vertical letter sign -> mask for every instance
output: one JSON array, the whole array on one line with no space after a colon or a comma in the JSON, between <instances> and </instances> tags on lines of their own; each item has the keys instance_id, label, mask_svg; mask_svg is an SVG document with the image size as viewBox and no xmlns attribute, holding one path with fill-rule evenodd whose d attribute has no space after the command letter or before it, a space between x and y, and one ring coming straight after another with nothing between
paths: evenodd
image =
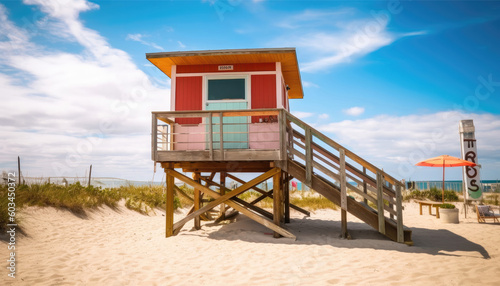
<instances>
[{"instance_id":1,"label":"vertical letter sign","mask_svg":"<svg viewBox=\"0 0 500 286\"><path fill-rule=\"evenodd\" d=\"M461 144L461 149L462 159L478 164L477 155L477 147L475 137L475 130L473 120L461 120L460 123L459 128ZM481 188L479 172L479 166L469 167L471 166L463 166L463 180L465 191L465 198L468 200L480 200L482 196L482 192Z\"/></svg>"}]
</instances>

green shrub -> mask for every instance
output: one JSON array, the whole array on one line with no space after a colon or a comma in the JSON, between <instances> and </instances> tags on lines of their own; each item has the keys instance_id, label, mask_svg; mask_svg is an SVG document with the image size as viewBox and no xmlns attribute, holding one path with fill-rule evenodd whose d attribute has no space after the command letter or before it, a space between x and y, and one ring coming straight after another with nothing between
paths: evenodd
<instances>
[{"instance_id":1,"label":"green shrub","mask_svg":"<svg viewBox=\"0 0 500 286\"><path fill-rule=\"evenodd\" d=\"M404 196L404 200L417 199L429 199L433 201L441 201L442 199L442 190L435 187L433 187L429 190L425 190L423 191L417 190L413 190ZM452 190L445 190L444 195L444 200L447 201L457 201L459 200L458 196L456 192Z\"/></svg>"},{"instance_id":2,"label":"green shrub","mask_svg":"<svg viewBox=\"0 0 500 286\"><path fill-rule=\"evenodd\" d=\"M445 209L455 209L455 205L447 203L443 203L445 204L442 204L438 207Z\"/></svg>"}]
</instances>

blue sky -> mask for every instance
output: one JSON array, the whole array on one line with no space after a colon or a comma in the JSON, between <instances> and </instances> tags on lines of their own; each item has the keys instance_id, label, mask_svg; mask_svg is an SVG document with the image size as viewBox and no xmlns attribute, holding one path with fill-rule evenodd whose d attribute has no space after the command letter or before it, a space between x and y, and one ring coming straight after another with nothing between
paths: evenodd
<instances>
[{"instance_id":1,"label":"blue sky","mask_svg":"<svg viewBox=\"0 0 500 286\"><path fill-rule=\"evenodd\" d=\"M281 47L296 47L305 93L304 99L291 101L292 112L347 147L400 179L439 180L442 174L435 169L412 166L419 160L443 154L460 156L458 122L462 119L474 119L482 179L500 179L500 1L361 1L242 1L238 0L190 1L142 1L26 0L22 1L0 1L0 85L2 104L0 108L0 169L14 168L17 154L22 157L25 176L83 176L88 165L93 164L95 175L147 180L153 177L153 164L150 158L149 120L151 110L169 110L170 81L145 59L145 53L165 51ZM447 179L461 179L460 168L447 170Z\"/></svg>"}]
</instances>

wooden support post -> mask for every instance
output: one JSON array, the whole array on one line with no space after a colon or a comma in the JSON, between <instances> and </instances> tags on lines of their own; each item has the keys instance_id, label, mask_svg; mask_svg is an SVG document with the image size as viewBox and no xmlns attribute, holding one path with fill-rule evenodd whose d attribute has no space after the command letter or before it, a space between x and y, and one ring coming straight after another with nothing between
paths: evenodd
<instances>
[{"instance_id":1,"label":"wooden support post","mask_svg":"<svg viewBox=\"0 0 500 286\"><path fill-rule=\"evenodd\" d=\"M173 123L169 123L169 132L168 130L169 134L169 142L170 140L169 146L169 150L174 150L174 123L172 122Z\"/></svg>"},{"instance_id":2,"label":"wooden support post","mask_svg":"<svg viewBox=\"0 0 500 286\"><path fill-rule=\"evenodd\" d=\"M366 195L367 193L367 183L365 179L363 179L363 191ZM363 173L365 176L366 178L366 167L363 167ZM366 205L368 204L368 201L365 197L363 200Z\"/></svg>"},{"instance_id":3,"label":"wooden support post","mask_svg":"<svg viewBox=\"0 0 500 286\"><path fill-rule=\"evenodd\" d=\"M220 194L221 196L225 195L226 177L226 172L220 172ZM225 219L226 207L226 206L223 202L220 206L220 213L219 218L221 221Z\"/></svg>"},{"instance_id":4,"label":"wooden support post","mask_svg":"<svg viewBox=\"0 0 500 286\"><path fill-rule=\"evenodd\" d=\"M306 185L311 186L312 184L313 163L312 137L311 130L310 128L306 128L305 131L305 157L306 175L306 179L305 181Z\"/></svg>"},{"instance_id":5,"label":"wooden support post","mask_svg":"<svg viewBox=\"0 0 500 286\"><path fill-rule=\"evenodd\" d=\"M385 235L385 222L384 209L383 190L384 182L384 178L381 172L377 172L377 202L378 220L379 232Z\"/></svg>"},{"instance_id":6,"label":"wooden support post","mask_svg":"<svg viewBox=\"0 0 500 286\"><path fill-rule=\"evenodd\" d=\"M151 136L151 153L152 159L155 163L157 160L157 155L156 157L157 149L157 119L155 114L152 114L152 119Z\"/></svg>"},{"instance_id":7,"label":"wooden support post","mask_svg":"<svg viewBox=\"0 0 500 286\"><path fill-rule=\"evenodd\" d=\"M287 171L287 162L288 158L287 154L288 152L287 141L286 123L286 119L285 110L281 110L278 116L279 116L278 120L280 128L280 139L281 153L280 155L282 164L282 170Z\"/></svg>"},{"instance_id":8,"label":"wooden support post","mask_svg":"<svg viewBox=\"0 0 500 286\"><path fill-rule=\"evenodd\" d=\"M396 198L397 218L397 242L402 243L404 243L404 238L403 219L403 214L402 197L402 193L401 186L400 185L396 185Z\"/></svg>"},{"instance_id":9,"label":"wooden support post","mask_svg":"<svg viewBox=\"0 0 500 286\"><path fill-rule=\"evenodd\" d=\"M173 231L174 211L174 177L170 175L167 172L166 179L166 205L165 209L166 225L166 237L169 237L173 235ZM167 171L168 169L164 170Z\"/></svg>"},{"instance_id":10,"label":"wooden support post","mask_svg":"<svg viewBox=\"0 0 500 286\"><path fill-rule=\"evenodd\" d=\"M201 193L199 189L195 188L194 189L194 211L196 211L200 209L201 203L200 197ZM194 228L197 230L201 229L201 226L200 217L198 214L194 219ZM199 172L195 172L193 175L193 180L199 183L200 183L200 174Z\"/></svg>"},{"instance_id":11,"label":"wooden support post","mask_svg":"<svg viewBox=\"0 0 500 286\"><path fill-rule=\"evenodd\" d=\"M347 229L347 184L345 164L345 150L343 149L339 149L339 161L340 169L339 174L340 178L341 200L341 237L343 238L347 238L349 237Z\"/></svg>"},{"instance_id":12,"label":"wooden support post","mask_svg":"<svg viewBox=\"0 0 500 286\"><path fill-rule=\"evenodd\" d=\"M350 235L348 234L347 227L347 211L343 209L341 209L341 233L340 237L344 239L346 239L350 238Z\"/></svg>"},{"instance_id":13,"label":"wooden support post","mask_svg":"<svg viewBox=\"0 0 500 286\"><path fill-rule=\"evenodd\" d=\"M274 219L273 219L275 226L276 224L279 228L281 225L282 218L281 215L281 202L282 204L281 198L282 194L281 183L281 172L278 173L276 173L273 177L273 211ZM276 238L282 237L279 233L275 231L273 236Z\"/></svg>"},{"instance_id":14,"label":"wooden support post","mask_svg":"<svg viewBox=\"0 0 500 286\"><path fill-rule=\"evenodd\" d=\"M290 223L290 196L289 191L290 181L289 179L290 177L288 173L284 172L284 222L286 223Z\"/></svg>"}]
</instances>

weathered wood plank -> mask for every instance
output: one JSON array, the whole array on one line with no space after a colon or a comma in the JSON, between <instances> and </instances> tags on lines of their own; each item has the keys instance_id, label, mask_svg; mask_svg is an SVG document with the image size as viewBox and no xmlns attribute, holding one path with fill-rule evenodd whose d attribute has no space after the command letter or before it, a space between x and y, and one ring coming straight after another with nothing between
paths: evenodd
<instances>
[{"instance_id":1,"label":"weathered wood plank","mask_svg":"<svg viewBox=\"0 0 500 286\"><path fill-rule=\"evenodd\" d=\"M312 142L312 138L311 129L306 127L305 132L305 159L306 173L306 177L305 184L311 187L313 168L313 163Z\"/></svg>"},{"instance_id":2,"label":"weathered wood plank","mask_svg":"<svg viewBox=\"0 0 500 286\"><path fill-rule=\"evenodd\" d=\"M346 239L350 238L350 235L348 234L347 225L347 211L343 209L341 209L341 238Z\"/></svg>"},{"instance_id":3,"label":"weathered wood plank","mask_svg":"<svg viewBox=\"0 0 500 286\"><path fill-rule=\"evenodd\" d=\"M281 226L282 217L281 216L281 199L282 193L281 182L281 172L274 174L273 179L273 215L274 215L273 220L275 225L280 226ZM278 239L281 235L277 232L275 231L273 236Z\"/></svg>"},{"instance_id":4,"label":"weathered wood plank","mask_svg":"<svg viewBox=\"0 0 500 286\"><path fill-rule=\"evenodd\" d=\"M189 150L167 151L157 151L157 162L203 162L215 160L216 161L272 161L279 160L280 156L280 150L265 150L243 149L224 149L222 153L219 149L217 150L213 150L213 156L210 150Z\"/></svg>"},{"instance_id":5,"label":"weathered wood plank","mask_svg":"<svg viewBox=\"0 0 500 286\"><path fill-rule=\"evenodd\" d=\"M290 223L290 195L289 188L290 184L289 177L288 173L284 173L285 178L284 179L283 187L284 201L284 222L286 223Z\"/></svg>"},{"instance_id":6,"label":"weathered wood plank","mask_svg":"<svg viewBox=\"0 0 500 286\"><path fill-rule=\"evenodd\" d=\"M226 190L225 185L226 187L226 172L220 172L220 194L221 196L225 195ZM220 206L220 210L219 217L220 218L223 220L225 219L226 207L226 206L223 202Z\"/></svg>"},{"instance_id":7,"label":"weathered wood plank","mask_svg":"<svg viewBox=\"0 0 500 286\"><path fill-rule=\"evenodd\" d=\"M151 153L152 159L155 163L157 160L157 154L156 156L157 148L157 120L155 115L153 113L152 117L151 134Z\"/></svg>"},{"instance_id":8,"label":"weathered wood plank","mask_svg":"<svg viewBox=\"0 0 500 286\"><path fill-rule=\"evenodd\" d=\"M345 153L344 149L340 149L339 151L340 165L340 171L339 175L340 179L341 201L341 207L343 210L347 210L347 188L346 184L347 184L346 180L345 159Z\"/></svg>"},{"instance_id":9,"label":"weathered wood plank","mask_svg":"<svg viewBox=\"0 0 500 286\"><path fill-rule=\"evenodd\" d=\"M273 111L271 110L269 111L251 111L253 112L245 111L228 111L222 112L222 115L225 117L230 117L249 116L277 116L279 115L279 111L277 110Z\"/></svg>"},{"instance_id":10,"label":"weathered wood plank","mask_svg":"<svg viewBox=\"0 0 500 286\"><path fill-rule=\"evenodd\" d=\"M165 209L166 225L166 237L169 237L173 235L174 225L173 227L174 213L174 177L169 174L167 168L166 173L166 187L167 185L166 192L166 205Z\"/></svg>"},{"instance_id":11,"label":"weathered wood plank","mask_svg":"<svg viewBox=\"0 0 500 286\"><path fill-rule=\"evenodd\" d=\"M396 200L397 220L397 241L401 243L404 243L404 238L403 219L402 194L400 185L396 185Z\"/></svg>"},{"instance_id":12,"label":"weathered wood plank","mask_svg":"<svg viewBox=\"0 0 500 286\"><path fill-rule=\"evenodd\" d=\"M367 184L366 180L363 180L363 192L364 194L368 194L367 191ZM363 173L366 177L366 167L363 167ZM364 203L366 204L368 203L366 198L364 198Z\"/></svg>"},{"instance_id":13,"label":"weathered wood plank","mask_svg":"<svg viewBox=\"0 0 500 286\"><path fill-rule=\"evenodd\" d=\"M249 172L262 173L266 172L272 168L271 165L272 162L268 161L235 161L223 162L204 161L200 162L178 162L174 163L175 168L182 168L184 172L225 172L223 171L232 172ZM162 162L162 166L167 163Z\"/></svg>"},{"instance_id":14,"label":"weathered wood plank","mask_svg":"<svg viewBox=\"0 0 500 286\"><path fill-rule=\"evenodd\" d=\"M378 229L380 233L385 234L385 220L384 209L383 190L384 178L381 172L377 172L377 202L378 222Z\"/></svg>"},{"instance_id":15,"label":"weathered wood plank","mask_svg":"<svg viewBox=\"0 0 500 286\"><path fill-rule=\"evenodd\" d=\"M201 205L200 196L201 192L196 187L194 190L194 211L195 211L199 210ZM198 215L194 217L194 228L197 230L201 229L201 227L200 216ZM197 172L193 174L194 180L195 181L199 183L200 183L200 173Z\"/></svg>"}]
</instances>

